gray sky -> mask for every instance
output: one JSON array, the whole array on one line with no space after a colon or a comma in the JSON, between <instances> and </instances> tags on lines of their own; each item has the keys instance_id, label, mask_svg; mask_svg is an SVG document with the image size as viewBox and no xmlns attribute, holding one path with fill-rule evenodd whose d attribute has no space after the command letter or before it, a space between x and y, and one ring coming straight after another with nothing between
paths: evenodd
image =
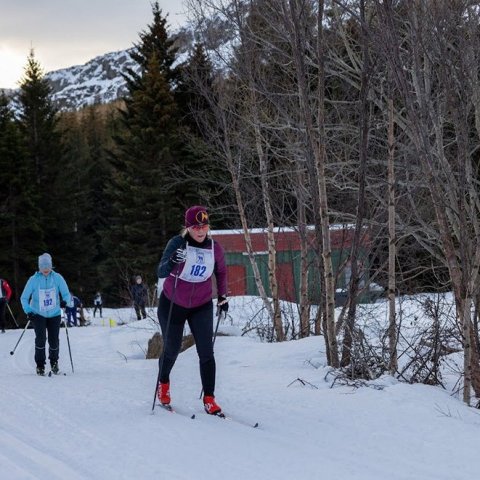
<instances>
[{"instance_id":1,"label":"gray sky","mask_svg":"<svg viewBox=\"0 0 480 480\"><path fill-rule=\"evenodd\" d=\"M22 77L28 54L33 46L37 58L45 72L84 63L98 55L131 47L133 43L139 41L138 33L146 28L152 21L151 3L155 0L0 0L0 88L16 88ZM164 14L168 13L168 22L171 27L175 27L184 22L184 8L182 0L157 0Z\"/></svg>"}]
</instances>

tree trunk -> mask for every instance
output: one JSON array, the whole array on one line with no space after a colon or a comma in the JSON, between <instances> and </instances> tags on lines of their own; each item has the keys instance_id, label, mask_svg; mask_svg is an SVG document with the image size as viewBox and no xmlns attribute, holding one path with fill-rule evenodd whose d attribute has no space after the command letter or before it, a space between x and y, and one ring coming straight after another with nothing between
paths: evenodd
<instances>
[{"instance_id":1,"label":"tree trunk","mask_svg":"<svg viewBox=\"0 0 480 480\"><path fill-rule=\"evenodd\" d=\"M302 15L301 5L297 5L298 0L288 0L291 24L287 24L291 29L292 53L295 66L296 76L298 87L298 98L305 129L305 147L307 151L306 159L313 162L313 168L308 169L309 173L315 173L310 183L316 187L318 197L320 225L315 225L321 229L325 290L321 292L325 299L325 312L326 330L324 334L329 346L330 355L329 364L335 368L339 366L338 347L335 331L335 292L331 250L326 182L325 171L326 153L325 149L324 72L323 1L319 1L317 26L318 30L318 72L316 88L318 92L317 128L314 128L314 114L309 96L310 90L307 80L305 60L305 39L301 23Z\"/></svg>"},{"instance_id":2,"label":"tree trunk","mask_svg":"<svg viewBox=\"0 0 480 480\"><path fill-rule=\"evenodd\" d=\"M308 295L308 290L309 286L308 279L309 262L308 257L308 235L306 222L305 205L303 190L303 186L305 182L303 172L298 168L297 175L297 210L298 226L300 241L300 267L299 290L299 306L300 328L299 336L302 338L310 335L310 301Z\"/></svg>"},{"instance_id":3,"label":"tree trunk","mask_svg":"<svg viewBox=\"0 0 480 480\"><path fill-rule=\"evenodd\" d=\"M463 400L467 405L470 405L470 401L472 381L472 347L471 342L472 338L471 331L471 310L472 298L465 298L463 299L458 299L457 304L457 317L462 326L462 330L464 353L464 377Z\"/></svg>"},{"instance_id":4,"label":"tree trunk","mask_svg":"<svg viewBox=\"0 0 480 480\"><path fill-rule=\"evenodd\" d=\"M342 351L341 366L348 366L351 362L351 352L353 341L358 293L360 276L359 260L364 218L366 213L366 171L368 154L369 124L369 103L368 96L370 69L370 58L367 35L363 26L361 38L363 63L362 61L360 96L360 125L359 158L358 186L357 207L354 235L350 253L350 260L351 272L348 297L348 310ZM364 1L360 1L360 12L362 25L365 25L365 14Z\"/></svg>"},{"instance_id":5,"label":"tree trunk","mask_svg":"<svg viewBox=\"0 0 480 480\"><path fill-rule=\"evenodd\" d=\"M274 316L274 311L266 293L262 280L258 266L256 262L255 255L249 230L239 184L238 180L235 175L232 174L232 182L235 194L237 206L243 230L248 255L254 276L255 283L260 296L272 322L274 322L275 314Z\"/></svg>"},{"instance_id":6,"label":"tree trunk","mask_svg":"<svg viewBox=\"0 0 480 480\"><path fill-rule=\"evenodd\" d=\"M267 225L268 272L270 289L273 306L273 325L277 341L285 341L285 336L279 299L276 262L276 249L274 231L274 223L272 210L269 195L270 188L269 185L267 160L262 143L257 106L257 101L255 93L255 88L251 84L251 107L253 114L253 118L255 141L256 150L259 163L260 179L262 190L262 196Z\"/></svg>"},{"instance_id":7,"label":"tree trunk","mask_svg":"<svg viewBox=\"0 0 480 480\"><path fill-rule=\"evenodd\" d=\"M396 298L396 271L395 267L396 251L395 205L395 182L394 159L394 145L395 141L394 134L393 100L389 98L388 103L388 199L388 218L389 240L388 265L388 289L389 323L388 333L389 343L389 370L391 375L395 374L398 368L397 353L396 314L395 302Z\"/></svg>"},{"instance_id":8,"label":"tree trunk","mask_svg":"<svg viewBox=\"0 0 480 480\"><path fill-rule=\"evenodd\" d=\"M232 157L232 148L229 141L229 130L227 122L222 111L219 115L219 119L225 136L225 150L227 167L230 173L237 207L243 230L248 255L254 276L255 283L260 296L272 322L274 321L274 311L266 293L255 257L248 225L243 201L242 197L240 184L235 163Z\"/></svg>"},{"instance_id":9,"label":"tree trunk","mask_svg":"<svg viewBox=\"0 0 480 480\"><path fill-rule=\"evenodd\" d=\"M325 112L325 45L323 20L324 14L324 0L319 0L318 5L317 23L318 33L317 45L318 61L318 123L318 140L315 144L315 164L317 176L320 208L320 214L322 225L322 233L323 247L322 254L324 265L325 287L325 312L331 358L331 365L336 369L339 365L337 339L335 333L335 280L333 271L328 208L328 201L325 170L326 159ZM309 137L313 139L313 130L312 117L307 115L306 128L311 130ZM304 94L308 93L304 89Z\"/></svg>"}]
</instances>

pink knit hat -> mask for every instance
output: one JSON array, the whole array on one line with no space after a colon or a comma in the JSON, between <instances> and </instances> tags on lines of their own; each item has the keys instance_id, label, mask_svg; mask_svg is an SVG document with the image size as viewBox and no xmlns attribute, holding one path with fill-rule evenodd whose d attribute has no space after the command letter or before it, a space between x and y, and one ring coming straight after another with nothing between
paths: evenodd
<instances>
[{"instance_id":1,"label":"pink knit hat","mask_svg":"<svg viewBox=\"0 0 480 480\"><path fill-rule=\"evenodd\" d=\"M185 227L200 226L209 224L209 216L206 207L202 206L191 206L185 213Z\"/></svg>"}]
</instances>

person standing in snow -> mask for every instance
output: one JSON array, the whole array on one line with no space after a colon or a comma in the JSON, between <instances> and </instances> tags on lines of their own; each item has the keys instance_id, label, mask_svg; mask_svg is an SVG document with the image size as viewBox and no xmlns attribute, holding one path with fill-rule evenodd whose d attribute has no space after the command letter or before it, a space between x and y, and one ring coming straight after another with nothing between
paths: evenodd
<instances>
[{"instance_id":1,"label":"person standing in snow","mask_svg":"<svg viewBox=\"0 0 480 480\"><path fill-rule=\"evenodd\" d=\"M159 361L159 380L157 396L162 405L169 405L171 401L169 376L181 347L184 325L187 320L194 339L199 359L201 380L204 394L203 401L206 412L210 414L219 414L222 410L216 402L214 394L216 370L213 346L213 291L212 278L215 274L218 297L217 307L226 312L228 311L226 266L223 249L220 244L209 237L209 216L205 206L193 206L185 212L185 230L180 234L170 239L163 253L157 272L159 278L165 278L158 308L158 317L164 341L164 349Z\"/></svg>"},{"instance_id":2,"label":"person standing in snow","mask_svg":"<svg viewBox=\"0 0 480 480\"><path fill-rule=\"evenodd\" d=\"M10 301L12 293L10 286L6 280L0 278L0 327L1 333L5 333L5 316L7 303Z\"/></svg>"},{"instance_id":3,"label":"person standing in snow","mask_svg":"<svg viewBox=\"0 0 480 480\"><path fill-rule=\"evenodd\" d=\"M66 306L65 309L67 323L69 327L77 326L77 315L78 309L82 308L82 302L77 296L73 295L71 296L72 306Z\"/></svg>"},{"instance_id":4,"label":"person standing in snow","mask_svg":"<svg viewBox=\"0 0 480 480\"><path fill-rule=\"evenodd\" d=\"M143 283L141 275L137 275L135 279L135 283L130 288L130 293L132 298L135 311L137 316L137 320L146 319L147 316L145 308L148 296L148 292L147 289Z\"/></svg>"},{"instance_id":5,"label":"person standing in snow","mask_svg":"<svg viewBox=\"0 0 480 480\"><path fill-rule=\"evenodd\" d=\"M47 252L38 257L38 263L39 271L30 277L26 284L21 297L22 307L28 318L33 324L35 332L35 358L37 375L45 375L46 353L45 355L46 336L48 332L49 356L51 369L54 374L58 374L59 342L59 336L61 316L60 294L64 303L71 306L71 296L66 282L63 277L52 269L52 258Z\"/></svg>"},{"instance_id":6,"label":"person standing in snow","mask_svg":"<svg viewBox=\"0 0 480 480\"><path fill-rule=\"evenodd\" d=\"M97 311L98 310L99 310L100 318L102 318L102 303L103 305L102 298L101 294L98 290L94 298L94 306L93 315L94 319Z\"/></svg>"}]
</instances>

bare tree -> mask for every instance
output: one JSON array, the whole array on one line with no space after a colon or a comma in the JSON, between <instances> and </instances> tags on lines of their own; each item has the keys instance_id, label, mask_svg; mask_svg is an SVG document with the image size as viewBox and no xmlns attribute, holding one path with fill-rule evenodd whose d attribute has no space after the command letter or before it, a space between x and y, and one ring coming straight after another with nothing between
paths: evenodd
<instances>
[{"instance_id":1,"label":"bare tree","mask_svg":"<svg viewBox=\"0 0 480 480\"><path fill-rule=\"evenodd\" d=\"M348 297L348 309L342 352L341 366L350 365L350 354L352 345L357 301L360 280L359 261L361 243L364 237L363 226L366 213L366 174L368 154L369 124L369 116L370 102L368 96L372 76L371 72L370 49L366 26L365 9L365 2L361 0L359 5L360 21L361 69L360 77L359 104L360 113L359 118L360 125L359 134L359 159L357 207L354 235L349 257L350 257L351 273Z\"/></svg>"},{"instance_id":2,"label":"bare tree","mask_svg":"<svg viewBox=\"0 0 480 480\"><path fill-rule=\"evenodd\" d=\"M480 372L477 355L472 346L472 326L471 309L478 279L480 263L480 237L478 183L474 166L474 153L480 142L478 136L470 134L469 122L474 111L472 84L472 57L461 53L470 49L467 43L476 42L476 57L478 53L478 10L465 1L447 3L418 0L406 11L396 11L392 1L378 3L380 18L378 45L382 46L405 109L405 123L417 154L420 171L426 180L425 186L431 198L435 215L435 223L428 230L432 236L429 240L425 236L420 240L441 255L448 268L455 298L458 321L462 328L464 341L464 385L463 398L466 403L470 403L470 387L474 388L476 395L480 397ZM437 242L438 250L433 242Z\"/></svg>"},{"instance_id":3,"label":"bare tree","mask_svg":"<svg viewBox=\"0 0 480 480\"><path fill-rule=\"evenodd\" d=\"M224 79L220 74L210 89L197 82L198 91L207 99L214 117L202 120L202 130L216 157L225 164L231 176L233 192L245 239L249 259L258 291L271 318L276 340L282 342L285 338L283 328L276 275L276 253L273 216L270 198L271 191L269 183L268 161L258 105L259 100L255 85L255 77L258 73L256 67L250 40L245 34L249 27L245 25L244 9L242 4L233 2L232 7L220 1L210 2L191 2L191 6L198 16L198 32L206 17L205 9L212 10L228 18L235 27L239 44L239 57L222 56L220 60L227 72ZM255 195L248 200L245 191L246 179L260 178L260 192L263 208L262 217L266 218L267 230L269 284L271 301L263 284L250 233L247 204L255 199ZM254 209L258 208L258 203L254 203ZM245 95L237 95L240 91Z\"/></svg>"}]
</instances>

